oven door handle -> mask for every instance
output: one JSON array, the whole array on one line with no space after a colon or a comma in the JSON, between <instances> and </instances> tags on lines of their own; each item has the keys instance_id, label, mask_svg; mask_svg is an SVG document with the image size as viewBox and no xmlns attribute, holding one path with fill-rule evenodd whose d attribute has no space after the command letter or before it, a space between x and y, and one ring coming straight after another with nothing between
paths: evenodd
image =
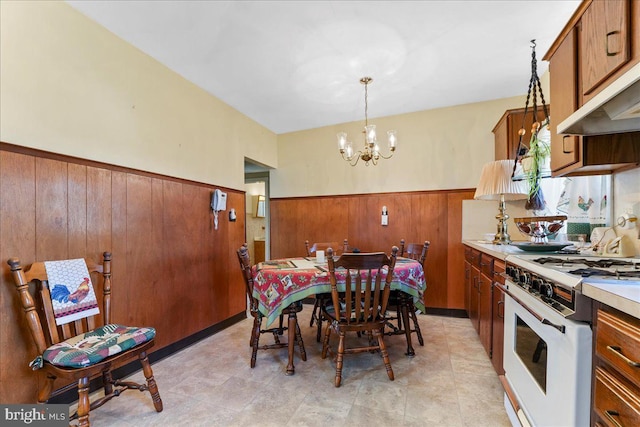
<instances>
[{"instance_id":1,"label":"oven door handle","mask_svg":"<svg viewBox=\"0 0 640 427\"><path fill-rule=\"evenodd\" d=\"M499 287L517 303L521 306L539 321L543 324L548 325L556 329L564 334L565 332L565 325L558 325L553 323L544 317L535 312L535 311L510 292L506 286L501 284L498 284Z\"/></svg>"}]
</instances>

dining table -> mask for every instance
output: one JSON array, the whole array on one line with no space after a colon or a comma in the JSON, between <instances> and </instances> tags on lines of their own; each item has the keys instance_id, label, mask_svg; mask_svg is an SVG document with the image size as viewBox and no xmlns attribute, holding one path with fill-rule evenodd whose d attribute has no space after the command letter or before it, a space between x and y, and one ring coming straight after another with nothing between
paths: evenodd
<instances>
[{"instance_id":1,"label":"dining table","mask_svg":"<svg viewBox=\"0 0 640 427\"><path fill-rule=\"evenodd\" d=\"M258 300L258 309L266 319L267 325L278 319L285 308L317 294L325 294L331 292L329 272L326 260L320 262L314 257L297 257L272 260L258 263L252 267L252 272L254 284L253 295ZM417 260L401 257L397 257L391 284L391 290L398 290L403 292L413 299L415 305L418 310L425 311L423 297L426 285L423 267ZM296 318L295 311L291 310L288 319L288 362L286 370L287 375L295 374L294 357ZM339 292L345 286L347 271L339 267L336 271L336 281ZM414 354L409 334L407 334L408 354ZM401 319L408 325L409 318Z\"/></svg>"}]
</instances>

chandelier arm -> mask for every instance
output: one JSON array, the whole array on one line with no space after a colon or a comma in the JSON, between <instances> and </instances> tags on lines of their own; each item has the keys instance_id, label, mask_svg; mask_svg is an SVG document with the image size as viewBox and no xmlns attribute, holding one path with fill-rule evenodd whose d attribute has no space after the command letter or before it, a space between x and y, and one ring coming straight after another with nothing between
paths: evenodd
<instances>
[{"instance_id":1,"label":"chandelier arm","mask_svg":"<svg viewBox=\"0 0 640 427\"><path fill-rule=\"evenodd\" d=\"M346 158L343 152L342 154L341 152L343 160L348 161L351 166L355 166L361 158L362 152L358 150L350 160L347 156ZM351 163L351 162L355 157L355 162Z\"/></svg>"},{"instance_id":2,"label":"chandelier arm","mask_svg":"<svg viewBox=\"0 0 640 427\"><path fill-rule=\"evenodd\" d=\"M378 156L384 159L390 159L394 154L393 150L388 156L386 156L382 155L379 151L378 153Z\"/></svg>"}]
</instances>

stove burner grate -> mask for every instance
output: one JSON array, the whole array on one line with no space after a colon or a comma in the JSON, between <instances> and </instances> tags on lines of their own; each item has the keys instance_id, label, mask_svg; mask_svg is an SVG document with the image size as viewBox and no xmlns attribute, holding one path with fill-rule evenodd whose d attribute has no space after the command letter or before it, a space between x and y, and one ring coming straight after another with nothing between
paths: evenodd
<instances>
[{"instance_id":1,"label":"stove burner grate","mask_svg":"<svg viewBox=\"0 0 640 427\"><path fill-rule=\"evenodd\" d=\"M630 261L611 259L607 259L591 260L583 258L564 258L545 257L534 259L533 261L540 264L555 264L560 266L581 264L592 267L608 268L614 266L633 266L638 269L638 265L634 265L635 263Z\"/></svg>"},{"instance_id":2,"label":"stove burner grate","mask_svg":"<svg viewBox=\"0 0 640 427\"><path fill-rule=\"evenodd\" d=\"M620 278L636 278L640 277L640 270L632 271L617 271L603 270L595 268L583 268L569 271L570 275L571 274L581 275L583 277L600 276L604 276Z\"/></svg>"}]
</instances>

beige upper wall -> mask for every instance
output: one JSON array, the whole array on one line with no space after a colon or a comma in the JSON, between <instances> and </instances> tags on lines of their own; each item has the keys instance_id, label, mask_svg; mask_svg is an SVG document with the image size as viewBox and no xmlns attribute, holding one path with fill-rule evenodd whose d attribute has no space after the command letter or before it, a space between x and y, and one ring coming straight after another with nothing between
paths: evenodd
<instances>
[{"instance_id":1,"label":"beige upper wall","mask_svg":"<svg viewBox=\"0 0 640 427\"><path fill-rule=\"evenodd\" d=\"M276 135L191 83L90 20L63 2L27 2L1 1L0 10L0 140L10 143L236 189L244 189L244 156L272 167L277 167L277 139Z\"/></svg>"},{"instance_id":2,"label":"beige upper wall","mask_svg":"<svg viewBox=\"0 0 640 427\"><path fill-rule=\"evenodd\" d=\"M494 137L492 130L506 109L524 108L525 96L509 98L381 118L370 119L368 123L377 125L378 135L386 135L386 130L397 129L399 145L392 159L382 161L376 166L365 166L361 161L353 168L341 158L337 147L336 134L341 131L346 131L358 150L364 144L362 133L363 121L356 122L279 135L278 140L278 169L271 173L271 197L280 197L408 191L472 188L476 186L483 164L494 160ZM382 144L383 154L387 152L385 139ZM523 69L524 80L527 76Z\"/></svg>"},{"instance_id":3,"label":"beige upper wall","mask_svg":"<svg viewBox=\"0 0 640 427\"><path fill-rule=\"evenodd\" d=\"M338 154L335 139L337 131L346 130L358 146L362 144L360 121L277 136L96 24L63 2L1 2L0 7L0 74L0 141L241 190L244 186L243 159L247 157L273 168L270 191L273 197L470 188L475 187L483 164L493 159L493 127L506 109L523 107L524 96L374 119L381 135L391 128L398 130L399 147L393 159L371 166L350 167ZM523 92L528 78L528 68L523 67Z\"/></svg>"}]
</instances>

